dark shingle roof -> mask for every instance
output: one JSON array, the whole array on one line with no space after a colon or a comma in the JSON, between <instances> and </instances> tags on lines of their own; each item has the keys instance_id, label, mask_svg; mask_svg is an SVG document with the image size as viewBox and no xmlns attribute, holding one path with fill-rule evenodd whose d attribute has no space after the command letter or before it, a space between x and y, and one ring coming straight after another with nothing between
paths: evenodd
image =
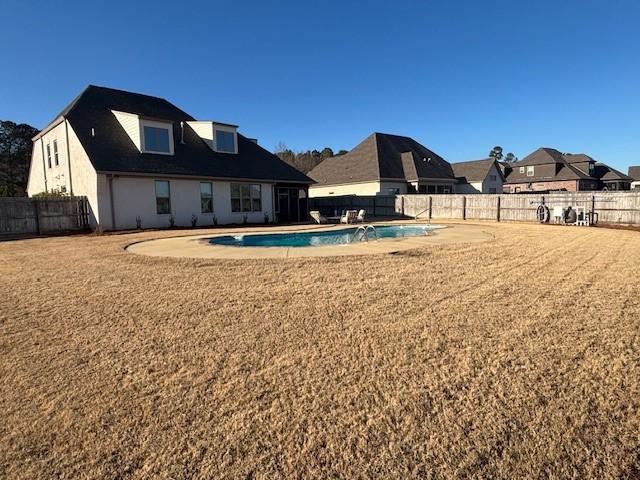
<instances>
[{"instance_id":1,"label":"dark shingle roof","mask_svg":"<svg viewBox=\"0 0 640 480\"><path fill-rule=\"evenodd\" d=\"M455 180L451 165L441 157L409 137L380 133L372 134L346 154L340 156L328 158L314 168L308 175L320 185L326 185L367 182L385 180L414 181L421 179L444 179Z\"/></svg>"},{"instance_id":2,"label":"dark shingle roof","mask_svg":"<svg viewBox=\"0 0 640 480\"><path fill-rule=\"evenodd\" d=\"M634 179L635 180L640 181L640 166L630 166L628 170L628 176Z\"/></svg>"},{"instance_id":3,"label":"dark shingle roof","mask_svg":"<svg viewBox=\"0 0 640 480\"><path fill-rule=\"evenodd\" d=\"M238 134L238 154L214 153L186 123L195 119L163 98L90 85L59 114L66 117L80 141L96 171L168 175L178 175L304 183L313 183L308 177L244 136ZM131 140L114 115L112 110L125 112L172 122L174 133L174 156L141 153ZM184 145L181 141L180 121L184 122ZM90 133L95 129L95 137Z\"/></svg>"},{"instance_id":4,"label":"dark shingle roof","mask_svg":"<svg viewBox=\"0 0 640 480\"><path fill-rule=\"evenodd\" d=\"M633 179L625 174L605 164L601 163L596 163L594 170L594 176L599 179L605 181L614 181L618 180L631 182Z\"/></svg>"},{"instance_id":5,"label":"dark shingle roof","mask_svg":"<svg viewBox=\"0 0 640 480\"><path fill-rule=\"evenodd\" d=\"M495 159L491 158L486 159L454 163L452 166L455 176L460 179L464 179L468 182L477 182L484 181L494 165L501 176L502 175L502 171Z\"/></svg>"},{"instance_id":6,"label":"dark shingle roof","mask_svg":"<svg viewBox=\"0 0 640 480\"><path fill-rule=\"evenodd\" d=\"M544 147L536 150L521 160L512 165L512 170L507 174L506 183L540 182L562 180L596 180L584 172L567 161L565 155L553 148ZM526 167L531 166L547 165L549 164L555 165L555 175L540 175L538 169L534 170L535 176L527 176ZM579 154L582 159L578 161L586 161L591 158L583 154ZM525 171L521 173L519 167L525 167Z\"/></svg>"}]
</instances>

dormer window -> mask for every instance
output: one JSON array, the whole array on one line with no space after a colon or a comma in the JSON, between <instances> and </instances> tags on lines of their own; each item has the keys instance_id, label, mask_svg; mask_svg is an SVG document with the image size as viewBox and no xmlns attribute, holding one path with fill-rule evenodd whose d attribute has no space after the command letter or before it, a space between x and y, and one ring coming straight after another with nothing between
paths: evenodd
<instances>
[{"instance_id":1,"label":"dormer window","mask_svg":"<svg viewBox=\"0 0 640 480\"><path fill-rule=\"evenodd\" d=\"M236 154L238 153L237 126L213 121L188 121L186 122L203 141L215 152Z\"/></svg>"},{"instance_id":2,"label":"dormer window","mask_svg":"<svg viewBox=\"0 0 640 480\"><path fill-rule=\"evenodd\" d=\"M173 154L173 140L172 129L170 125L145 120L141 120L142 132L142 139L143 152L148 153Z\"/></svg>"},{"instance_id":3,"label":"dormer window","mask_svg":"<svg viewBox=\"0 0 640 480\"><path fill-rule=\"evenodd\" d=\"M227 153L236 153L235 138L234 132L216 129L216 146L217 151Z\"/></svg>"}]
</instances>

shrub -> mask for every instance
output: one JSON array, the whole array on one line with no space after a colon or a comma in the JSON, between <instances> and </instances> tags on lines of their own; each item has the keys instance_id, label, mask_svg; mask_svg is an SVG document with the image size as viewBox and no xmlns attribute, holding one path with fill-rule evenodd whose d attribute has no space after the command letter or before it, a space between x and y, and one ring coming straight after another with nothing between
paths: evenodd
<instances>
[{"instance_id":1,"label":"shrub","mask_svg":"<svg viewBox=\"0 0 640 480\"><path fill-rule=\"evenodd\" d=\"M197 226L198 218L199 217L195 214L192 214L191 221L191 227L194 228Z\"/></svg>"}]
</instances>

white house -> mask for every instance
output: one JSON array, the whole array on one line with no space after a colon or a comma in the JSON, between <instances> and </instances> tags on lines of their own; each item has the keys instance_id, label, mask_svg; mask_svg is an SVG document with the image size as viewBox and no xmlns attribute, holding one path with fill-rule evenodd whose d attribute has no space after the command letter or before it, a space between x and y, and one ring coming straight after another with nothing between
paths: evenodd
<instances>
[{"instance_id":1,"label":"white house","mask_svg":"<svg viewBox=\"0 0 640 480\"><path fill-rule=\"evenodd\" d=\"M500 167L494 158L490 158L480 160L463 162L452 164L453 171L459 182L456 186L456 193L480 193L499 194L503 193L503 188L504 176Z\"/></svg>"},{"instance_id":2,"label":"white house","mask_svg":"<svg viewBox=\"0 0 640 480\"><path fill-rule=\"evenodd\" d=\"M413 193L452 193L457 182L450 164L445 160L410 137L375 132L368 137L346 154L326 159L309 172L309 176L317 182L309 190L310 197L319 197L349 195L387 195Z\"/></svg>"},{"instance_id":3,"label":"white house","mask_svg":"<svg viewBox=\"0 0 640 480\"><path fill-rule=\"evenodd\" d=\"M33 140L33 150L27 190L30 196L43 192L60 192L88 197L90 224L105 230L130 229L138 226L162 228L174 222L176 226L189 226L194 215L198 225L241 223L284 222L306 220L308 188L312 180L238 132L236 125L213 121L198 121L166 100L156 97L90 85L74 100L41 132Z\"/></svg>"},{"instance_id":4,"label":"white house","mask_svg":"<svg viewBox=\"0 0 640 480\"><path fill-rule=\"evenodd\" d=\"M631 166L628 170L628 175L632 180L630 187L633 190L640 190L640 166Z\"/></svg>"}]
</instances>

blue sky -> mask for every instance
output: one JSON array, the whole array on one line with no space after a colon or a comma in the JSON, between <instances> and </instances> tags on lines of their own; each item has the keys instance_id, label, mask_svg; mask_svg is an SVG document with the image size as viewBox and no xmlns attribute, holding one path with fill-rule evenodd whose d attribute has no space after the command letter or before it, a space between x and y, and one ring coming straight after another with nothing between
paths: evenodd
<instances>
[{"instance_id":1,"label":"blue sky","mask_svg":"<svg viewBox=\"0 0 640 480\"><path fill-rule=\"evenodd\" d=\"M640 4L637 0L435 1L266 1L182 2L46 2L2 1L2 65L0 72L0 117L42 127L89 83L165 97L195 117L239 124L241 131L271 150L281 140L296 151L317 148L350 149L374 130L411 136L451 161L481 158L497 143L521 158L542 145L565 151L586 153L625 171L628 164L640 164Z\"/></svg>"}]
</instances>

